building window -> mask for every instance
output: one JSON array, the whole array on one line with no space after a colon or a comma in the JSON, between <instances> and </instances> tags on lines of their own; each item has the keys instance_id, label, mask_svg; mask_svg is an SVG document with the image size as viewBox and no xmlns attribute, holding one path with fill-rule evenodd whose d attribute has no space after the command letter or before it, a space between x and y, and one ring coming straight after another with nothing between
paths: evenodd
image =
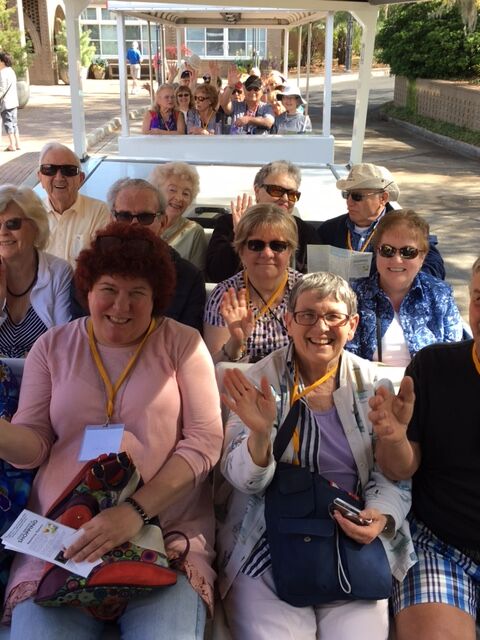
<instances>
[{"instance_id":1,"label":"building window","mask_svg":"<svg viewBox=\"0 0 480 640\"><path fill-rule=\"evenodd\" d=\"M96 8L88 8L81 13L80 20L82 29L91 31L90 38L96 48L96 54L113 59L118 57L117 30L117 23L116 14L106 9L101 9L98 13ZM138 18L127 16L125 20L125 27L126 47L129 48L134 40L138 41L141 52L145 56L149 56L149 43L148 24ZM152 48L156 51L156 44L157 38L155 25L151 27Z\"/></svg>"},{"instance_id":2,"label":"building window","mask_svg":"<svg viewBox=\"0 0 480 640\"><path fill-rule=\"evenodd\" d=\"M266 58L266 29L233 28L185 28L185 37L187 48L202 57L223 58L231 58L244 57L251 58L257 55L261 58Z\"/></svg>"},{"instance_id":3,"label":"building window","mask_svg":"<svg viewBox=\"0 0 480 640\"><path fill-rule=\"evenodd\" d=\"M86 8L81 14L80 19L83 20L97 20L96 9L97 8Z\"/></svg>"}]
</instances>

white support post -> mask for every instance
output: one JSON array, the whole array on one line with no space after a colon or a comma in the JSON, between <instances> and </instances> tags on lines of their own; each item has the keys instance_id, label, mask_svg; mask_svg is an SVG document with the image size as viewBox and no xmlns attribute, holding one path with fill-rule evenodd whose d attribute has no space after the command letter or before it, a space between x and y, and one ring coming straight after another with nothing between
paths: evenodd
<instances>
[{"instance_id":1,"label":"white support post","mask_svg":"<svg viewBox=\"0 0 480 640\"><path fill-rule=\"evenodd\" d=\"M285 29L284 32L284 41L283 70L283 74L285 78L288 78L288 65L289 43L289 29Z\"/></svg>"},{"instance_id":2,"label":"white support post","mask_svg":"<svg viewBox=\"0 0 480 640\"><path fill-rule=\"evenodd\" d=\"M303 27L301 26L299 27L298 36L297 57L297 85L300 86L300 80L301 72L300 74L301 60L301 55L302 31Z\"/></svg>"},{"instance_id":3,"label":"white support post","mask_svg":"<svg viewBox=\"0 0 480 640\"><path fill-rule=\"evenodd\" d=\"M182 42L181 33L179 28L177 28L176 31L176 37L177 57L177 63L178 67L180 67L181 59L182 61L181 46Z\"/></svg>"},{"instance_id":4,"label":"white support post","mask_svg":"<svg viewBox=\"0 0 480 640\"><path fill-rule=\"evenodd\" d=\"M165 83L167 78L168 71L167 64L167 58L165 36L165 28L163 23L160 28L161 38L162 62L162 69L161 84Z\"/></svg>"},{"instance_id":5,"label":"white support post","mask_svg":"<svg viewBox=\"0 0 480 640\"><path fill-rule=\"evenodd\" d=\"M308 115L309 97L310 74L311 58L311 52L312 30L312 24L310 21L308 24L307 47L307 64L306 87L306 101L307 103L305 109L305 114Z\"/></svg>"},{"instance_id":6,"label":"white support post","mask_svg":"<svg viewBox=\"0 0 480 640\"><path fill-rule=\"evenodd\" d=\"M119 12L117 15L117 31L118 53L119 84L120 86L120 102L121 128L122 136L128 137L130 133L129 122L128 87L128 78L126 60L125 22L125 18L123 12Z\"/></svg>"},{"instance_id":7,"label":"white support post","mask_svg":"<svg viewBox=\"0 0 480 640\"><path fill-rule=\"evenodd\" d=\"M68 58L71 102L72 131L74 151L82 161L87 157L86 148L85 113L84 111L83 88L80 75L80 34L79 17L81 13L89 4L88 0L71 0L65 3L66 29L68 48Z\"/></svg>"},{"instance_id":8,"label":"white support post","mask_svg":"<svg viewBox=\"0 0 480 640\"><path fill-rule=\"evenodd\" d=\"M362 158L368 108L369 95L371 80L371 72L374 49L375 33L378 11L377 7L370 7L364 10L352 12L354 16L360 23L362 27L361 49L359 73L355 107L350 158L350 164L356 164L361 162Z\"/></svg>"},{"instance_id":9,"label":"white support post","mask_svg":"<svg viewBox=\"0 0 480 640\"><path fill-rule=\"evenodd\" d=\"M150 96L153 103L154 90L153 77L153 64L154 56L152 47L151 28L151 23L149 20L147 23L148 27L148 31L149 53L149 74Z\"/></svg>"},{"instance_id":10,"label":"white support post","mask_svg":"<svg viewBox=\"0 0 480 640\"><path fill-rule=\"evenodd\" d=\"M324 61L325 59L324 69L323 109L322 130L324 136L329 136L331 132L331 119L332 97L332 76L333 58L334 12L328 12L326 18L325 45Z\"/></svg>"}]
</instances>

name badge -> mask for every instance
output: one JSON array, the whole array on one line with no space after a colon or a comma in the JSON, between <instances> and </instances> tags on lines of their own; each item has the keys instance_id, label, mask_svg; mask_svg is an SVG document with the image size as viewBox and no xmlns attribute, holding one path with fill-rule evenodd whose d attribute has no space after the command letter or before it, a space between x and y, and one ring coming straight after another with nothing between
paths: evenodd
<instances>
[{"instance_id":1,"label":"name badge","mask_svg":"<svg viewBox=\"0 0 480 640\"><path fill-rule=\"evenodd\" d=\"M115 453L119 453L125 427L125 424L111 424L107 425L86 425L79 456L79 462L92 460L103 454Z\"/></svg>"}]
</instances>

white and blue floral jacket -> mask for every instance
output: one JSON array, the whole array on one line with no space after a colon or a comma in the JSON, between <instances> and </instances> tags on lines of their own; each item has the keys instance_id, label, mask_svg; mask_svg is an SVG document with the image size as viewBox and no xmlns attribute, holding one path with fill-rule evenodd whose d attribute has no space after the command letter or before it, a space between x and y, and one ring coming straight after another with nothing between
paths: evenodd
<instances>
[{"instance_id":1,"label":"white and blue floral jacket","mask_svg":"<svg viewBox=\"0 0 480 640\"><path fill-rule=\"evenodd\" d=\"M411 357L423 347L440 342L455 342L462 339L463 326L461 317L450 286L441 280L424 272L419 272L415 278L410 289L401 304L399 312L400 322ZM382 339L394 317L394 310L390 301L379 285L379 275L375 274L367 278L362 278L353 282L352 286L357 296L360 321L353 338L346 346L347 350L371 361L377 346L377 323L380 322L380 334Z\"/></svg>"}]
</instances>

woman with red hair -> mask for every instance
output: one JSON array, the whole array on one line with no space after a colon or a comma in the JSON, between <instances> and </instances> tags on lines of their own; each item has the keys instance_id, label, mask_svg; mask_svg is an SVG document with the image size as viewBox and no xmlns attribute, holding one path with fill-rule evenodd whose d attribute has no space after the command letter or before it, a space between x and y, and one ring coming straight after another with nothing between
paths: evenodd
<instances>
[{"instance_id":1,"label":"woman with red hair","mask_svg":"<svg viewBox=\"0 0 480 640\"><path fill-rule=\"evenodd\" d=\"M167 245L144 226L113 223L98 233L91 247L80 252L74 280L79 294L87 301L90 315L47 332L36 342L26 362L19 408L12 424L0 419L0 457L21 468L38 468L28 508L43 515L84 465L78 458L87 425L120 425L123 434L118 451L128 451L145 483L132 494L132 501L106 509L82 526L83 532L65 551L65 558L93 561L135 536L150 519L158 516L163 530L184 532L190 543L183 570L178 572L176 585L131 599L119 619L123 638L154 638L160 626L178 637L203 638L206 611L212 605L214 574L212 569L214 522L210 491L206 478L219 456L222 438L218 393L211 359L198 331L163 316L175 286L175 273ZM12 614L11 639L62 638L73 632L75 639L102 637L103 622L74 607L43 608L33 602L44 567L43 561L21 554L14 561L7 591L7 615ZM167 543L168 556L184 551L185 541L177 537Z\"/></svg>"}]
</instances>

